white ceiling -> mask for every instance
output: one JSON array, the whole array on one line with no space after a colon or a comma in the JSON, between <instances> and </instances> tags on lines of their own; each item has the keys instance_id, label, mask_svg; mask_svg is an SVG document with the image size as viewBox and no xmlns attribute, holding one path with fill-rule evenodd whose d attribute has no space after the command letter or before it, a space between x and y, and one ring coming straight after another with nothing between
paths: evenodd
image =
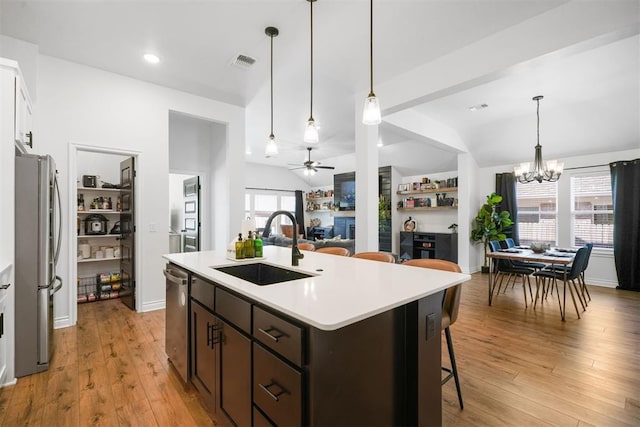
<instances>
[{"instance_id":1,"label":"white ceiling","mask_svg":"<svg viewBox=\"0 0 640 427\"><path fill-rule=\"evenodd\" d=\"M37 44L41 53L246 107L248 161L284 166L304 161L306 153L302 140L303 126L309 114L309 4L306 0L32 1L0 1L0 34ZM516 163L531 160L535 143L535 95L546 95L541 102L541 141L545 158L637 148L640 140L640 40L638 36L640 18L636 18L636 27L619 37L561 54L537 58L463 90L455 91L414 107L415 111L456 130L480 166ZM563 6L569 1L539 0L375 0L375 77L376 85L450 53ZM368 89L368 0L318 0L314 5L314 116L321 127L321 141L311 158L348 168L354 152L355 95ZM381 165L395 165L406 176L456 169L456 152L435 147L430 141L383 123L379 132L385 145L379 152ZM269 129L269 38L263 33L266 26L278 26L280 34L274 41L274 131L282 149L277 159L264 159L263 152ZM239 53L254 57L257 61L250 70L241 69L231 65L232 59ZM624 7L640 12L638 0L602 0L609 8ZM161 63L152 67L141 60L142 53L150 51L161 57ZM490 107L473 113L466 107L484 102ZM318 175L330 175L330 171L321 171Z\"/></svg>"}]
</instances>

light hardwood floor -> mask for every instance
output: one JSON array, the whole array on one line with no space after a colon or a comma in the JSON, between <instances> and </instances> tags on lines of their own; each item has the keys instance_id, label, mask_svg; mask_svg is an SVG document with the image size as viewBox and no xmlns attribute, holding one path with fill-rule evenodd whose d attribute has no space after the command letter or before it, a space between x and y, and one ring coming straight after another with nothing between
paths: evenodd
<instances>
[{"instance_id":1,"label":"light hardwood floor","mask_svg":"<svg viewBox=\"0 0 640 427\"><path fill-rule=\"evenodd\" d=\"M568 309L566 323L560 320L557 301L552 297L541 306L525 309L519 284L496 297L492 307L488 307L486 276L474 274L472 280L464 284L459 319L451 328L460 372L465 409L459 410L453 380L443 387L443 426L530 426L546 425L569 426L640 426L640 293L590 287L592 301L580 320ZM0 389L0 425L84 426L93 425L117 426L156 425L206 426L212 424L193 391L183 386L168 365L164 351L164 310L136 315L116 300L78 306L78 326L54 331L57 348L49 371L19 379L17 385ZM442 359L448 361L445 344Z\"/></svg>"}]
</instances>

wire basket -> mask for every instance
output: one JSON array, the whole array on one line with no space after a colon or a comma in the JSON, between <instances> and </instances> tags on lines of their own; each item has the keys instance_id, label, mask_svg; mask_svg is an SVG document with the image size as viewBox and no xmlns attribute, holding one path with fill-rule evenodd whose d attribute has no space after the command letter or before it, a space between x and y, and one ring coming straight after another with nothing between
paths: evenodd
<instances>
[{"instance_id":1,"label":"wire basket","mask_svg":"<svg viewBox=\"0 0 640 427\"><path fill-rule=\"evenodd\" d=\"M79 304L82 303L92 302L97 300L97 284L96 275L88 276L78 277L77 296L77 301Z\"/></svg>"}]
</instances>

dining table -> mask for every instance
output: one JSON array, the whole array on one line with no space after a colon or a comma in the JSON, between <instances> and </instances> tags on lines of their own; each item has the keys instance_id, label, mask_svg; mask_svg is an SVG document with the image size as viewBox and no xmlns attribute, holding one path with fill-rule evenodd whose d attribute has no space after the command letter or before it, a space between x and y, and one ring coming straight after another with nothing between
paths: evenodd
<instances>
[{"instance_id":1,"label":"dining table","mask_svg":"<svg viewBox=\"0 0 640 427\"><path fill-rule=\"evenodd\" d=\"M566 249L555 249L547 250L541 253L537 253L526 247L516 247L501 250L497 252L493 252L487 253L487 257L492 260L492 264L489 269L488 288L488 303L491 307L494 292L498 260L502 259L514 261L543 263L549 265L569 266L573 261L576 254L574 250ZM563 267L563 294L561 299L559 293L558 296L562 321L565 321L566 307L566 293L568 269Z\"/></svg>"}]
</instances>

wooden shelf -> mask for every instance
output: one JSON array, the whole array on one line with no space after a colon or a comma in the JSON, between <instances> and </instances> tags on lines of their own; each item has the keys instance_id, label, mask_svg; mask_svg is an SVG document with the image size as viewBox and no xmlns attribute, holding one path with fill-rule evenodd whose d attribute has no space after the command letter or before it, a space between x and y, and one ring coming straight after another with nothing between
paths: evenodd
<instances>
[{"instance_id":1,"label":"wooden shelf","mask_svg":"<svg viewBox=\"0 0 640 427\"><path fill-rule=\"evenodd\" d=\"M111 258L96 258L82 259L78 259L77 261L78 263L97 262L101 262L110 261L119 260L122 258L120 257L115 257Z\"/></svg>"},{"instance_id":2,"label":"wooden shelf","mask_svg":"<svg viewBox=\"0 0 640 427\"><path fill-rule=\"evenodd\" d=\"M442 187L444 188L433 189L423 190L401 191L397 191L396 194L400 195L404 195L423 194L438 193L457 192L459 188L455 187Z\"/></svg>"},{"instance_id":3,"label":"wooden shelf","mask_svg":"<svg viewBox=\"0 0 640 427\"><path fill-rule=\"evenodd\" d=\"M106 192L120 192L121 190L122 189L106 188L83 187L79 187L78 186L77 191L87 191Z\"/></svg>"},{"instance_id":4,"label":"wooden shelf","mask_svg":"<svg viewBox=\"0 0 640 427\"><path fill-rule=\"evenodd\" d=\"M104 210L106 209L89 209L91 210L77 211L77 214L84 214L99 213L114 214L118 214L123 212L111 209Z\"/></svg>"},{"instance_id":5,"label":"wooden shelf","mask_svg":"<svg viewBox=\"0 0 640 427\"><path fill-rule=\"evenodd\" d=\"M306 201L315 201L328 200L332 200L335 198L332 196L328 196L330 197L308 197L307 196Z\"/></svg>"},{"instance_id":6,"label":"wooden shelf","mask_svg":"<svg viewBox=\"0 0 640 427\"><path fill-rule=\"evenodd\" d=\"M79 239L86 239L105 238L116 238L121 236L119 233L117 234L108 234L88 235L77 235L78 240Z\"/></svg>"},{"instance_id":7,"label":"wooden shelf","mask_svg":"<svg viewBox=\"0 0 640 427\"><path fill-rule=\"evenodd\" d=\"M397 208L398 211L430 211L451 210L457 210L457 206L441 206L439 207L426 207L404 208Z\"/></svg>"},{"instance_id":8,"label":"wooden shelf","mask_svg":"<svg viewBox=\"0 0 640 427\"><path fill-rule=\"evenodd\" d=\"M315 209L313 210L307 210L304 212L311 213L330 213L335 211L332 209Z\"/></svg>"}]
</instances>

